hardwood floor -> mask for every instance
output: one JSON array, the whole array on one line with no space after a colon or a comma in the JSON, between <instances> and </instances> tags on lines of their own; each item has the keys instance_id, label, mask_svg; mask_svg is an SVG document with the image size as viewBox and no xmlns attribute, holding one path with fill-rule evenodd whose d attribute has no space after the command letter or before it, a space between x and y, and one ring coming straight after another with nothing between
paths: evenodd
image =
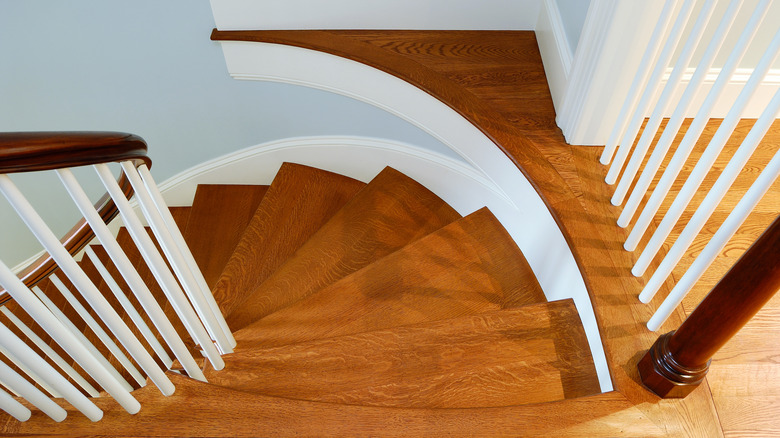
<instances>
[{"instance_id":1,"label":"hardwood floor","mask_svg":"<svg viewBox=\"0 0 780 438\"><path fill-rule=\"evenodd\" d=\"M615 226L620 210L608 203L614 188L603 183L607 168L597 162L602 148L567 145L555 122L555 114L534 35L529 32L348 31L254 31L214 32L211 38L273 42L320 50L362 62L401 77L442 100L486 132L520 167L536 185L566 233L592 292L616 387L670 436L770 435L780 433L780 418L772 413L780 407L780 367L777 363L780 347L775 341L780 325L778 296L714 358L707 382L683 401L658 401L636 383L635 356L657 337L643 326L674 281L704 246L740 195L757 174L758 162L766 163L776 149L780 125L775 124L725 200L651 305L641 305L635 297L649 277L635 278L628 272L638 255L621 249L628 232ZM780 211L780 186L777 182L694 291L661 330L673 329L736 259ZM729 157L753 123L744 119L721 156ZM694 154L699 155L720 122L711 120ZM721 157L703 185L709 187L726 161ZM676 237L690 216L688 211L670 239ZM691 204L694 209L705 193L701 192ZM680 140L689 122L684 125L676 139ZM684 174L672 188L679 190ZM661 214L668 208L669 200L661 207Z\"/></svg>"}]
</instances>

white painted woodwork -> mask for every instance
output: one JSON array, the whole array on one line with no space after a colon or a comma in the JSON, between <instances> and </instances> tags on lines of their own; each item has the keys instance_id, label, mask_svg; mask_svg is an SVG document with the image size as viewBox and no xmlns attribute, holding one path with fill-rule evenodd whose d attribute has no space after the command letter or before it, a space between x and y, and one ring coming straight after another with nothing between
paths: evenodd
<instances>
[{"instance_id":1,"label":"white painted woodwork","mask_svg":"<svg viewBox=\"0 0 780 438\"><path fill-rule=\"evenodd\" d=\"M55 388L62 397L93 422L102 418L102 411L76 388L61 375L33 350L4 325L0 322L0 345L7 349L27 367L33 370L45 380L47 384ZM56 418L64 419L64 413L53 408L47 409ZM24 391L20 385L13 390ZM7 375L3 373L4 379L9 379ZM4 380L7 384L9 380Z\"/></svg>"},{"instance_id":2,"label":"white painted woodwork","mask_svg":"<svg viewBox=\"0 0 780 438\"><path fill-rule=\"evenodd\" d=\"M19 421L23 422L29 420L31 416L31 411L23 405L15 400L13 397L0 388L0 409Z\"/></svg>"},{"instance_id":3,"label":"white painted woodwork","mask_svg":"<svg viewBox=\"0 0 780 438\"><path fill-rule=\"evenodd\" d=\"M92 397L99 397L99 392L70 365L54 350L5 306L1 306L0 311L6 317L38 348L60 368L64 372L85 391Z\"/></svg>"},{"instance_id":4,"label":"white painted woodwork","mask_svg":"<svg viewBox=\"0 0 780 438\"><path fill-rule=\"evenodd\" d=\"M3 384L24 399L55 421L60 422L64 420L67 416L67 412L11 368L11 367L0 361L0 373L3 377Z\"/></svg>"},{"instance_id":5,"label":"white painted woodwork","mask_svg":"<svg viewBox=\"0 0 780 438\"><path fill-rule=\"evenodd\" d=\"M73 358L129 413L137 413L140 409L140 405L132 396L127 389L104 368L70 331L63 326L59 321L40 301L36 299L27 287L9 270L5 264L0 262L0 284L27 313L31 315L42 328ZM0 175L0 187L7 198L17 198L21 196L7 175ZM68 254L67 259L72 260Z\"/></svg>"},{"instance_id":6,"label":"white painted woodwork","mask_svg":"<svg viewBox=\"0 0 780 438\"><path fill-rule=\"evenodd\" d=\"M146 165L140 165L137 170L147 191L150 195L155 207L172 242L176 247L184 265L182 269L186 271L194 282L194 287L198 290L199 294L206 306L210 309L210 313L216 322L215 331L219 332L222 342L216 341L224 355L232 352L237 343L221 312L219 306L214 298L206 281L167 205L160 192L158 187ZM127 164L122 164L125 169Z\"/></svg>"},{"instance_id":7,"label":"white painted woodwork","mask_svg":"<svg viewBox=\"0 0 780 438\"><path fill-rule=\"evenodd\" d=\"M168 266L165 260L159 252L133 209L107 165L103 164L98 164L93 166L106 189L116 204L123 222L147 265L191 337L203 350L204 354L216 370L224 369L224 362L198 317Z\"/></svg>"},{"instance_id":8,"label":"white painted woodwork","mask_svg":"<svg viewBox=\"0 0 780 438\"><path fill-rule=\"evenodd\" d=\"M86 195L73 174L69 169L58 169L57 174L107 253L152 322L159 331L170 348L190 376L199 380L205 380L204 376L194 359L157 302L149 289L117 242L109 228L103 221ZM166 352L129 302L117 283L90 249L92 261L106 283L123 306L124 311L129 314L138 328L166 367L170 368L172 361Z\"/></svg>"}]
</instances>

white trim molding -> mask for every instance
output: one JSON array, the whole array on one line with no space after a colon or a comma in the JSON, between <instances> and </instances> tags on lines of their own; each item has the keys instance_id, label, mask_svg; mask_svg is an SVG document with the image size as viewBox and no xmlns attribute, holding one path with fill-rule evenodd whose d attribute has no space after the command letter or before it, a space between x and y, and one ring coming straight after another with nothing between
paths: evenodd
<instances>
[{"instance_id":1,"label":"white trim molding","mask_svg":"<svg viewBox=\"0 0 780 438\"><path fill-rule=\"evenodd\" d=\"M544 0L540 12L536 25L535 32L548 83L555 107L562 107L573 59L573 54L565 32L563 21L556 0Z\"/></svg>"}]
</instances>

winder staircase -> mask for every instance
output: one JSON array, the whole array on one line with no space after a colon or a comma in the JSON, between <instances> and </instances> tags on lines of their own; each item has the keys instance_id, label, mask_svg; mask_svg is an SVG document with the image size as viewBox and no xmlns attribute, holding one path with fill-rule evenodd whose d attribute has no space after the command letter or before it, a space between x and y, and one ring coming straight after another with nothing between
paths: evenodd
<instances>
[{"instance_id":1,"label":"winder staircase","mask_svg":"<svg viewBox=\"0 0 780 438\"><path fill-rule=\"evenodd\" d=\"M110 398L94 399L105 415L95 424L62 402L70 415L59 425L34 409L32 418L23 424L5 416L0 418L0 431L4 436L27 435L173 436L376 435L614 434L652 428L619 393L600 394L595 369L577 312L571 300L547 302L527 262L506 231L486 208L463 217L422 185L389 167L367 184L308 166L284 163L270 186L200 185L192 206L171 209L238 342L235 352L224 356L226 368L216 372L203 362L208 384L169 371L177 392L166 398L151 384L142 387L125 374L143 408L136 416L127 414ZM124 229L117 238L157 296L163 297ZM42 287L66 314L75 313L47 279ZM108 297L106 286L85 257L82 265ZM101 247L94 248L99 257L111 266ZM597 425L582 420L584 416L601 419Z\"/></svg>"}]
</instances>

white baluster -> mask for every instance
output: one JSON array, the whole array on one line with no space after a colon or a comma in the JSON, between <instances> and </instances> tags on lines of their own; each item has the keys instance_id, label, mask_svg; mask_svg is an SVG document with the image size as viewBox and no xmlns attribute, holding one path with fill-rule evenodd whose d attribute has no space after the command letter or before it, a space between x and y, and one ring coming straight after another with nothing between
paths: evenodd
<instances>
[{"instance_id":1,"label":"white baluster","mask_svg":"<svg viewBox=\"0 0 780 438\"><path fill-rule=\"evenodd\" d=\"M7 175L0 175L0 187L7 199L64 273L114 335L147 374L164 395L171 395L175 389L172 383L110 305L97 288L70 255L62 244L13 183Z\"/></svg>"},{"instance_id":2,"label":"white baluster","mask_svg":"<svg viewBox=\"0 0 780 438\"><path fill-rule=\"evenodd\" d=\"M94 358L104 370L110 374L112 378L118 382L125 391L129 392L134 389L124 378L97 349L61 310L47 297L39 287L35 286L32 291L51 313L80 345L88 351L90 357ZM39 324L41 323L36 319Z\"/></svg>"},{"instance_id":3,"label":"white baluster","mask_svg":"<svg viewBox=\"0 0 780 438\"><path fill-rule=\"evenodd\" d=\"M639 102L635 108L630 122L622 138L615 158L611 165L605 180L610 185L615 183L619 174L632 147L645 116L660 86L661 81L672 56L682 36L683 31L692 11L695 0L685 0L655 65Z\"/></svg>"},{"instance_id":4,"label":"white baluster","mask_svg":"<svg viewBox=\"0 0 780 438\"><path fill-rule=\"evenodd\" d=\"M142 211L153 231L178 279L209 334L223 353L232 352L232 348L213 311L206 300L205 295L198 284L184 257L165 222L155 202L132 162L123 162L122 167L136 193L137 198Z\"/></svg>"},{"instance_id":5,"label":"white baluster","mask_svg":"<svg viewBox=\"0 0 780 438\"><path fill-rule=\"evenodd\" d=\"M10 351L0 345L0 354L4 355L7 359L53 397L61 399L62 395L49 385L45 379L44 379L33 370L28 367L23 363Z\"/></svg>"},{"instance_id":6,"label":"white baluster","mask_svg":"<svg viewBox=\"0 0 780 438\"><path fill-rule=\"evenodd\" d=\"M143 225L135 214L107 165L98 163L94 167L104 185L116 204L125 226L160 286L190 335L201 347L214 368L218 371L224 367L224 361L219 354L202 324L180 287L176 279L167 266L166 262L157 250L154 243L146 232Z\"/></svg>"},{"instance_id":7,"label":"white baluster","mask_svg":"<svg viewBox=\"0 0 780 438\"><path fill-rule=\"evenodd\" d=\"M0 410L2 410L21 422L29 420L31 416L31 411L12 397L6 392L0 389Z\"/></svg>"},{"instance_id":8,"label":"white baluster","mask_svg":"<svg viewBox=\"0 0 780 438\"><path fill-rule=\"evenodd\" d=\"M22 333L61 369L75 382L92 397L99 397L99 392L69 364L53 349L15 315L3 305L0 310Z\"/></svg>"},{"instance_id":9,"label":"white baluster","mask_svg":"<svg viewBox=\"0 0 780 438\"><path fill-rule=\"evenodd\" d=\"M76 298L55 274L51 274L48 278L82 319L109 351L141 387L145 386L146 382L144 377L127 357L113 340L102 328L89 312Z\"/></svg>"},{"instance_id":10,"label":"white baluster","mask_svg":"<svg viewBox=\"0 0 780 438\"><path fill-rule=\"evenodd\" d=\"M57 173L69 193L103 246L119 272L123 277L145 311L190 377L200 380L206 380L201 370L150 291L116 240L91 203L71 171L67 169L59 169ZM132 306L98 259L93 257L92 261L114 294L142 332L154 350L162 360L166 367L170 368L172 361L165 351ZM125 200L124 194L121 199Z\"/></svg>"},{"instance_id":11,"label":"white baluster","mask_svg":"<svg viewBox=\"0 0 780 438\"><path fill-rule=\"evenodd\" d=\"M678 174L707 124L715 104L723 93L733 73L746 52L768 10L771 0L761 0L744 29L693 121L687 130L674 155L645 208L648 213L641 216L624 247L630 251L634 250ZM684 118L704 80L728 32L720 30L726 20L733 21L733 17L726 16L716 32L715 38L707 49L678 106L666 127L627 202L618 220L618 226L627 227L637 210L683 122Z\"/></svg>"},{"instance_id":12,"label":"white baluster","mask_svg":"<svg viewBox=\"0 0 780 438\"><path fill-rule=\"evenodd\" d=\"M667 212L663 219L632 269L632 274L641 277L661 247L679 218L694 195L728 140L737 124L745 108L765 76L780 51L780 29L775 35L767 51L761 59L733 106L729 111Z\"/></svg>"},{"instance_id":13,"label":"white baluster","mask_svg":"<svg viewBox=\"0 0 780 438\"><path fill-rule=\"evenodd\" d=\"M674 11L679 2L675 0L667 0L651 36L647 47L620 111L618 118L600 158L600 162L605 165L609 164L618 146L619 141L625 132L627 127L632 109L636 107L640 96L640 92L646 85L651 66L655 64L661 46L667 35Z\"/></svg>"},{"instance_id":14,"label":"white baluster","mask_svg":"<svg viewBox=\"0 0 780 438\"><path fill-rule=\"evenodd\" d=\"M3 384L33 405L55 421L60 422L64 420L67 416L67 412L11 368L0 360L0 373L3 377Z\"/></svg>"},{"instance_id":15,"label":"white baluster","mask_svg":"<svg viewBox=\"0 0 780 438\"><path fill-rule=\"evenodd\" d=\"M141 334L158 356L166 368L170 369L173 361L159 342L154 334L138 312L124 293L119 285L107 269L91 247L87 247L84 253L96 269L123 309L133 322Z\"/></svg>"},{"instance_id":16,"label":"white baluster","mask_svg":"<svg viewBox=\"0 0 780 438\"><path fill-rule=\"evenodd\" d=\"M63 377L4 325L0 322L0 344L15 356L27 367L33 370L39 375L43 377L49 385L55 388L62 396L67 401L92 421L96 421L102 418L102 411L88 399L74 386Z\"/></svg>"},{"instance_id":17,"label":"white baluster","mask_svg":"<svg viewBox=\"0 0 780 438\"><path fill-rule=\"evenodd\" d=\"M695 51L699 44L716 4L716 0L707 0L703 6L692 30L667 81L651 115L645 126L642 134L621 177L620 181L610 202L616 206L621 205L627 192L637 173L641 164L645 157L671 102L671 98L678 87L685 71L688 67ZM616 172L620 172L618 168L614 168ZM730 12L736 15L736 11L729 11Z\"/></svg>"},{"instance_id":18,"label":"white baluster","mask_svg":"<svg viewBox=\"0 0 780 438\"><path fill-rule=\"evenodd\" d=\"M727 165L695 212L682 232L639 296L640 300L646 303L650 301L692 243L740 173L770 127L780 113L780 90L778 90Z\"/></svg>"},{"instance_id":19,"label":"white baluster","mask_svg":"<svg viewBox=\"0 0 780 438\"><path fill-rule=\"evenodd\" d=\"M149 170L146 165L140 165L137 170L152 197L154 203L162 217L163 221L182 255L187 266L194 277L198 287L205 300L215 317L230 347L227 350L223 349L223 353L227 353L232 352L232 348L236 346L236 342L209 287L200 269L170 211Z\"/></svg>"},{"instance_id":20,"label":"white baluster","mask_svg":"<svg viewBox=\"0 0 780 438\"><path fill-rule=\"evenodd\" d=\"M657 330L668 318L677 306L681 303L685 296L719 254L774 182L780 175L780 151L778 151L767 166L748 190L687 271L676 285L650 320L646 326L652 331Z\"/></svg>"}]
</instances>

